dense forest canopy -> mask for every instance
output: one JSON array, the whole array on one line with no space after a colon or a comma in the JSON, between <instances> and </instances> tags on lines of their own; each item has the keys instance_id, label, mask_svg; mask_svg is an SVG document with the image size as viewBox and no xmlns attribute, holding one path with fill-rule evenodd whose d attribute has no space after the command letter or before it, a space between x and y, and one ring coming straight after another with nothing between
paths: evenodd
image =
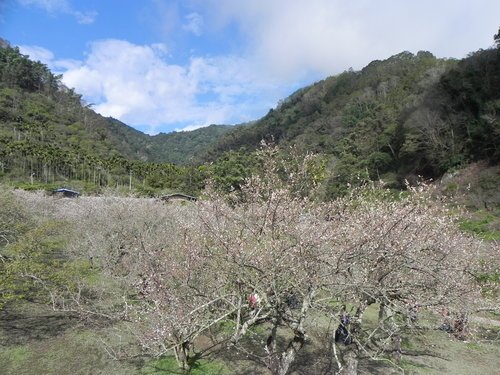
<instances>
[{"instance_id":1,"label":"dense forest canopy","mask_svg":"<svg viewBox=\"0 0 500 375\"><path fill-rule=\"evenodd\" d=\"M382 180L394 187L402 187L404 179L418 175L435 179L451 168L460 167L472 161L483 160L496 164L499 159L500 132L498 122L500 91L500 57L498 48L474 52L461 61L438 59L428 52L420 52L414 55L406 51L383 61L374 61L360 71L348 71L297 91L253 126L240 128L223 136L207 156L214 159L226 150L251 150L257 147L261 139L271 139L279 145L295 145L301 149L329 155L332 170L328 196L334 196L344 191L345 184L361 179Z\"/></svg>"}]
</instances>

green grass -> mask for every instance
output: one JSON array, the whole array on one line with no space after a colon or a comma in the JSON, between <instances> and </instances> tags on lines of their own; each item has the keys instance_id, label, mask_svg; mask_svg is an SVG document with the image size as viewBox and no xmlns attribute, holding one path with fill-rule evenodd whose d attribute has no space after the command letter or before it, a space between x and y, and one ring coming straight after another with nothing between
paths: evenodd
<instances>
[{"instance_id":1,"label":"green grass","mask_svg":"<svg viewBox=\"0 0 500 375\"><path fill-rule=\"evenodd\" d=\"M179 369L174 357L170 356L159 359L149 359L134 362L116 361L107 356L98 338L104 335L112 336L112 328L95 329L68 327L66 331L61 331L57 321L53 321L54 329L59 331L51 335L42 335L37 340L32 333L31 338L18 344L8 342L5 332L0 332L0 375L89 375L184 375ZM404 355L401 365L409 375L411 374L494 375L493 369L500 367L499 347L496 339L498 328L487 325L488 341L485 333L480 334L479 341L461 342L445 332L428 329L419 330L407 334L403 341L404 352L415 353L411 355ZM229 352L213 361L202 359L194 360L189 375L220 375L245 374L260 374L260 369L253 369L251 362ZM297 363L298 368L304 371L326 354L321 346L317 345L318 339L308 342ZM396 374L398 370L380 362L373 362L370 368L377 373ZM377 314L377 306L371 307L365 320L367 325L374 324ZM318 334L322 335L329 322L319 321ZM16 327L27 319L16 321ZM37 320L35 324L41 324L42 320Z\"/></svg>"},{"instance_id":2,"label":"green grass","mask_svg":"<svg viewBox=\"0 0 500 375\"><path fill-rule=\"evenodd\" d=\"M141 375L166 375L183 374L179 368L177 362L174 357L168 356L150 363L143 367L141 371ZM223 363L216 361L198 360L191 364L191 369L188 375L230 375L229 371Z\"/></svg>"},{"instance_id":3,"label":"green grass","mask_svg":"<svg viewBox=\"0 0 500 375\"><path fill-rule=\"evenodd\" d=\"M35 375L39 374L50 375L86 375L90 374L123 375L132 375L137 373L136 367L130 363L114 361L108 357L98 343L97 338L93 333L81 334L74 332L68 332L61 335L41 340L32 340L22 345L11 347L0 347L0 375Z\"/></svg>"},{"instance_id":4,"label":"green grass","mask_svg":"<svg viewBox=\"0 0 500 375\"><path fill-rule=\"evenodd\" d=\"M50 308L42 305L27 303L16 307L12 306L7 310L0 313L0 375L89 375L132 375L137 373L137 366L131 363L114 361L105 352L98 336L104 333L104 329L89 329L78 320L60 313L53 312Z\"/></svg>"},{"instance_id":5,"label":"green grass","mask_svg":"<svg viewBox=\"0 0 500 375\"><path fill-rule=\"evenodd\" d=\"M468 342L470 343L466 343L466 347L469 349L480 352L483 348L482 347L479 343L473 342Z\"/></svg>"},{"instance_id":6,"label":"green grass","mask_svg":"<svg viewBox=\"0 0 500 375\"><path fill-rule=\"evenodd\" d=\"M405 374L433 374L433 370L421 364L415 363L409 360L403 359L400 363L399 365L405 370Z\"/></svg>"},{"instance_id":7,"label":"green grass","mask_svg":"<svg viewBox=\"0 0 500 375\"><path fill-rule=\"evenodd\" d=\"M498 342L483 342L484 336L482 335L476 337L477 341L472 337L468 338L469 341L461 341L446 332L430 329L426 329L415 333L406 337L403 341L403 352L407 353L400 364L405 370L407 374L428 374L479 375L491 375L496 374L495 370L500 366L500 362Z\"/></svg>"},{"instance_id":8,"label":"green grass","mask_svg":"<svg viewBox=\"0 0 500 375\"><path fill-rule=\"evenodd\" d=\"M3 349L0 346L0 362L2 365L0 368L0 374L22 374L22 370L26 363L30 361L31 354L29 350L26 346L17 346Z\"/></svg>"},{"instance_id":9,"label":"green grass","mask_svg":"<svg viewBox=\"0 0 500 375\"><path fill-rule=\"evenodd\" d=\"M495 214L488 212L480 211L475 213L473 218L467 219L462 220L459 225L461 230L475 235L485 240L500 240L500 230L496 229L497 224L500 220Z\"/></svg>"}]
</instances>

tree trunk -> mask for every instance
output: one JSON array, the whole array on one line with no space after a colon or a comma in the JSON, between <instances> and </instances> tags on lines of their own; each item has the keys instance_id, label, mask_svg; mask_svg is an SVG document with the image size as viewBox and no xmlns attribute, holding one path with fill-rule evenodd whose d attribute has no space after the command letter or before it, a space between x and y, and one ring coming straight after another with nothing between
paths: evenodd
<instances>
[{"instance_id":1,"label":"tree trunk","mask_svg":"<svg viewBox=\"0 0 500 375\"><path fill-rule=\"evenodd\" d=\"M358 364L359 360L359 350L358 343L356 339L357 335L361 330L363 315L367 307L375 301L370 298L360 303L350 325L350 332L349 332L353 339L353 343L347 346L342 356L343 367L339 370L339 375L357 375Z\"/></svg>"},{"instance_id":2,"label":"tree trunk","mask_svg":"<svg viewBox=\"0 0 500 375\"><path fill-rule=\"evenodd\" d=\"M392 358L396 363L399 363L401 359L401 338L398 327L395 321L395 315L394 310L387 305L382 303L379 309L379 324L385 333L389 336L390 340L387 350L389 351Z\"/></svg>"},{"instance_id":3,"label":"tree trunk","mask_svg":"<svg viewBox=\"0 0 500 375\"><path fill-rule=\"evenodd\" d=\"M187 341L185 342L184 342L179 346L175 348L176 359L177 359L179 366L185 374L189 373L190 369L190 364L189 362L190 358L191 342Z\"/></svg>"},{"instance_id":4,"label":"tree trunk","mask_svg":"<svg viewBox=\"0 0 500 375\"><path fill-rule=\"evenodd\" d=\"M273 358L276 352L277 346L276 338L277 336L277 330L281 321L281 317L279 317L275 319L271 332L271 333L267 340L266 345L266 350L268 354L269 358L269 364L268 362L269 367L272 367L272 364Z\"/></svg>"},{"instance_id":5,"label":"tree trunk","mask_svg":"<svg viewBox=\"0 0 500 375\"><path fill-rule=\"evenodd\" d=\"M343 356L344 365L340 371L338 375L357 375L358 363L358 349L355 343L349 346Z\"/></svg>"},{"instance_id":6,"label":"tree trunk","mask_svg":"<svg viewBox=\"0 0 500 375\"><path fill-rule=\"evenodd\" d=\"M274 373L277 375L286 375L288 371L290 366L293 362L295 360L296 356L300 349L304 346L305 340L305 334L302 332L296 332L295 336L288 346L284 353L282 353L278 366L277 371Z\"/></svg>"},{"instance_id":7,"label":"tree trunk","mask_svg":"<svg viewBox=\"0 0 500 375\"><path fill-rule=\"evenodd\" d=\"M392 346L391 350L392 350L391 356L395 363L399 364L402 358L401 341L401 337L399 333L392 335Z\"/></svg>"},{"instance_id":8,"label":"tree trunk","mask_svg":"<svg viewBox=\"0 0 500 375\"><path fill-rule=\"evenodd\" d=\"M272 369L274 375L286 375L291 365L295 359L298 352L301 350L305 343L305 330L304 325L311 302L315 294L315 288L310 287L303 301L299 319L293 329L294 333L294 337L280 357L275 368Z\"/></svg>"}]
</instances>

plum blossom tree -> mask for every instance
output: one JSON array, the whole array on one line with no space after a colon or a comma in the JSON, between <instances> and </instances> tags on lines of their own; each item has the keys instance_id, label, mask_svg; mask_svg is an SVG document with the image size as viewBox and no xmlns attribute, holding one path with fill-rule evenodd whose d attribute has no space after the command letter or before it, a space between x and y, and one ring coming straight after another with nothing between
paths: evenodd
<instances>
[{"instance_id":1,"label":"plum blossom tree","mask_svg":"<svg viewBox=\"0 0 500 375\"><path fill-rule=\"evenodd\" d=\"M318 326L332 340L320 342L336 361L335 373L356 375L359 359L366 357L397 363L401 356L401 337L426 314L439 315L444 309L462 314L469 314L480 308L490 308L476 281L482 243L460 233L452 216L440 202L431 198L426 188L419 188L397 195L370 187L353 190L349 195L331 202L319 202L314 198L321 179L321 164L313 155L287 160L278 159L276 148L264 148L260 153L260 173L247 179L240 189L225 194L208 187L204 200L184 205L164 205L153 200L107 198L78 200L43 208L60 218L75 219L79 238L71 244L75 254L86 254L105 281L93 287L102 291L99 296L108 294L105 313L114 319L128 323L145 351L158 356L173 352L183 372L189 372L196 339L223 323L231 329L220 330L219 346L226 345L246 354L273 375L284 375L290 372L302 350L314 337L311 332L319 318L338 322L329 328ZM371 306L379 309L379 324L365 325L366 310ZM266 333L261 342L249 340L252 329L258 326ZM85 308L99 310L101 306L93 293Z\"/></svg>"},{"instance_id":2,"label":"plum blossom tree","mask_svg":"<svg viewBox=\"0 0 500 375\"><path fill-rule=\"evenodd\" d=\"M419 311L428 310L436 313L447 307L465 313L477 308L481 300L480 289L475 280L480 243L461 234L444 206L432 199L425 189L415 189L396 198L381 190L365 188L330 203L317 203L296 186L301 186L311 161L306 156L293 173L282 175L283 166L272 157L273 150L263 150L262 174L248 179L246 185L229 197L213 195L200 204L203 236L209 256L217 261L219 273L233 294L238 296L232 341L238 348L262 363L274 374L286 374L297 355L306 342L306 328L312 312L331 317L338 315L343 305L355 306L348 329L351 343L344 351L344 358L337 361L342 373L355 374L359 356L380 358L391 352L396 363L401 355L401 333L413 324ZM266 344L250 352L238 343L252 325L265 325L270 331ZM375 303L379 308L379 324L368 335L362 324L363 316L367 308ZM277 345L277 335L292 337L286 344ZM258 304L246 304L246 299L255 295L259 296Z\"/></svg>"},{"instance_id":3,"label":"plum blossom tree","mask_svg":"<svg viewBox=\"0 0 500 375\"><path fill-rule=\"evenodd\" d=\"M110 199L103 209L107 214L96 218L90 211L83 223L86 241L79 244L92 253L96 265L108 279L113 280L115 301L123 301L116 305L114 318L125 322L140 344L145 353L158 357L173 352L181 369L187 373L190 369L195 339L231 313L230 297L223 289L210 258L206 257L197 234L197 216L194 206L168 205L152 200L124 199Z\"/></svg>"},{"instance_id":4,"label":"plum blossom tree","mask_svg":"<svg viewBox=\"0 0 500 375\"><path fill-rule=\"evenodd\" d=\"M321 257L330 252L327 228L329 224L321 217L322 212L308 198L295 195L274 175L268 173L265 178L255 177L248 180L246 185L231 197L212 197L208 200L200 203L203 235L208 256L217 261L219 277L224 280L227 289L238 298L234 302L236 313L232 315L234 326L231 343L260 362L274 374L286 374L298 351L305 345L306 331L305 324L312 304L324 278L321 274ZM245 337L250 326L264 324L271 329L265 345L250 351L240 344L240 340ZM278 330L288 330L291 338L286 345L279 347L277 343Z\"/></svg>"},{"instance_id":5,"label":"plum blossom tree","mask_svg":"<svg viewBox=\"0 0 500 375\"><path fill-rule=\"evenodd\" d=\"M334 202L335 226L336 237L342 240L336 246L341 255L337 257L335 265L347 286L343 291L343 302L355 307L351 321L350 332L353 342L347 349L345 355L346 362L342 373L354 375L358 357L364 354L376 359L390 352L396 362L401 358L401 334L416 321L419 312L428 311L437 314L445 308L467 314L479 308L488 306L482 297L480 288L475 278L479 265L481 243L460 233L449 212L440 203L430 199L428 193L414 190L407 196L402 196L396 200L389 200L383 195L375 198L372 193L343 199L342 210L337 209L341 200ZM369 332L363 331L362 319L367 307L375 303L379 309L379 324ZM331 285L335 290L339 285Z\"/></svg>"}]
</instances>

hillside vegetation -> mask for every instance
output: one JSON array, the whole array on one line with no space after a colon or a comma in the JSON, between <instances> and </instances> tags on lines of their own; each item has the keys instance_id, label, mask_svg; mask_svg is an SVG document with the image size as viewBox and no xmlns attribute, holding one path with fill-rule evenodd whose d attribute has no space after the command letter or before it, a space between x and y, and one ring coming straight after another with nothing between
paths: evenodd
<instances>
[{"instance_id":1,"label":"hillside vegetation","mask_svg":"<svg viewBox=\"0 0 500 375\"><path fill-rule=\"evenodd\" d=\"M149 149L150 155L150 160L158 162L169 162L182 165L187 164L193 164L202 162L200 155L206 153L211 146L224 134L234 129L237 126L223 125L210 125L210 126L190 131L183 132L161 133L150 138L151 144Z\"/></svg>"},{"instance_id":2,"label":"hillside vegetation","mask_svg":"<svg viewBox=\"0 0 500 375\"><path fill-rule=\"evenodd\" d=\"M54 75L45 65L30 60L2 40L0 54L0 178L26 188L50 188L62 185L72 185L89 192L98 192L107 187L128 189L150 194L160 191L179 190L192 194L200 191L203 171L196 167L183 167L172 164L169 160L179 161L179 146L172 145L181 142L187 162L191 156L207 145L214 136L224 131L224 127L213 127L190 133L177 133L150 137L112 118L106 118L94 112L73 89L69 89L61 83L61 77Z\"/></svg>"},{"instance_id":3,"label":"hillside vegetation","mask_svg":"<svg viewBox=\"0 0 500 375\"><path fill-rule=\"evenodd\" d=\"M318 193L321 199L331 199L346 193L349 186L356 186L370 180L381 181L389 188L404 189L407 179L411 184L420 177L437 179L445 172L461 168L472 162L483 161L488 165L496 165L499 159L500 127L500 48L477 51L463 60L438 59L428 52L411 53L404 52L383 61L374 61L360 71L349 70L297 91L256 122L236 127L214 125L190 132L177 132L152 136L144 134L116 120L96 114L77 93L61 84L60 76L56 76L43 64L31 61L3 41L0 56L0 173L4 180L33 187L51 184L55 186L75 181L77 186L88 191L99 191L104 187L124 188L151 195L173 190L197 195L211 176L226 191L236 188L259 167L251 153L258 148L262 140L278 144L283 151L293 146L296 153L314 152L322 156L323 169L320 173L325 182L323 191Z\"/></svg>"},{"instance_id":4,"label":"hillside vegetation","mask_svg":"<svg viewBox=\"0 0 500 375\"><path fill-rule=\"evenodd\" d=\"M61 83L61 76L56 76L42 63L32 61L6 42L0 42L0 179L31 189L70 185L89 192L98 192L107 187L127 189L150 195L171 191L181 191L192 194L198 193L203 185L205 171L195 166L180 166L189 163L193 164L193 158L207 148L214 139L228 130L223 126L213 126L195 131L166 134L160 134L154 137L142 133L115 119L103 117L92 110L73 89L69 89Z\"/></svg>"},{"instance_id":5,"label":"hillside vegetation","mask_svg":"<svg viewBox=\"0 0 500 375\"><path fill-rule=\"evenodd\" d=\"M404 180L420 174L429 179L439 177L445 171L463 166L472 161L485 160L491 164L499 161L500 127L500 49L480 50L461 61L438 59L428 52L420 52L414 55L406 51L383 61L374 61L360 71L348 71L299 90L283 101L254 125L237 129L223 136L207 155L207 159L216 159L224 152L230 150L254 150L263 138L281 145L294 145L300 149L328 155L330 161L328 198L344 193L347 185L366 180L382 180L392 187L404 187Z\"/></svg>"}]
</instances>

